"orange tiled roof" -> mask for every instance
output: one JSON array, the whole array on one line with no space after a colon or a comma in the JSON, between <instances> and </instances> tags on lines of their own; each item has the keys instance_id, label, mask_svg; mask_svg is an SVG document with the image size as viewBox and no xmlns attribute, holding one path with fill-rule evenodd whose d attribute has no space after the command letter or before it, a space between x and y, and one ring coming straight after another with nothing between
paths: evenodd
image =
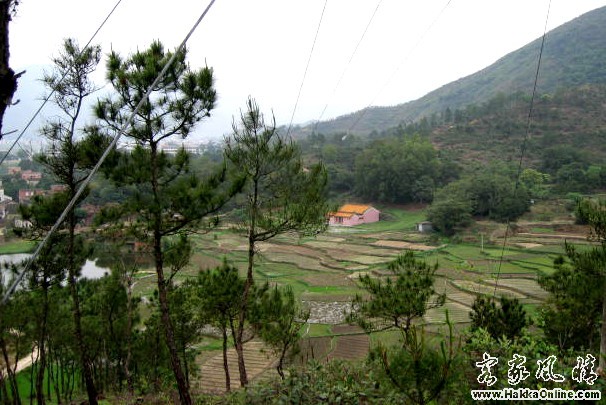
<instances>
[{"instance_id":1,"label":"orange tiled roof","mask_svg":"<svg viewBox=\"0 0 606 405\"><path fill-rule=\"evenodd\" d=\"M339 212L341 211L337 212L333 212L329 214L334 217L349 218L353 216L355 214L351 213Z\"/></svg>"},{"instance_id":2,"label":"orange tiled roof","mask_svg":"<svg viewBox=\"0 0 606 405\"><path fill-rule=\"evenodd\" d=\"M340 213L345 213L358 214L360 215L365 213L368 209L373 208L369 205L355 204L346 204L342 206L341 206L338 211Z\"/></svg>"},{"instance_id":3,"label":"orange tiled roof","mask_svg":"<svg viewBox=\"0 0 606 405\"><path fill-rule=\"evenodd\" d=\"M346 204L341 206L337 212L332 212L328 215L335 217L349 218L356 214L361 215L365 213L369 209L373 207L369 205L355 204Z\"/></svg>"}]
</instances>

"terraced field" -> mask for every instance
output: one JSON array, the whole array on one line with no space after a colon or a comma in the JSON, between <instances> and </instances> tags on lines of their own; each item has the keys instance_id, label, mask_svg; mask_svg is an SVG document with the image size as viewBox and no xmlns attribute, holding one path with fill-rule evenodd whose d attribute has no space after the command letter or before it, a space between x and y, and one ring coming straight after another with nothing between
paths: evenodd
<instances>
[{"instance_id":1,"label":"terraced field","mask_svg":"<svg viewBox=\"0 0 606 405\"><path fill-rule=\"evenodd\" d=\"M536 282L538 274L552 271L553 259L563 252L563 240L572 240L579 243L587 243L583 238L583 230L564 223L575 233L567 233L560 228L550 232L549 224L525 224L518 234L511 235L503 246L503 226L494 225L492 234L468 236L464 243L452 244L414 231L414 223L424 219L422 211L387 210L389 220L353 228L336 227L317 237L300 239L295 235L282 235L259 245L255 273L256 281L290 286L312 313L308 330L298 362L308 359L359 358L366 356L370 342L369 338L358 330L354 332L344 323L351 299L357 294L362 294L357 281L360 273L383 278L388 262L407 250L412 250L429 263L438 265L435 288L438 293L446 293L446 306L429 310L422 322L431 325L439 325L445 322L445 309L448 309L450 320L459 326L468 324L472 304L477 294L516 297L524 304L535 306L544 301L547 295ZM225 228L220 231L194 237L197 247L192 265L179 278L195 275L199 270L217 265L225 257L244 272L246 261L246 242L236 231ZM203 389L220 389L222 376L203 382ZM208 368L222 370L222 362L218 368L209 364ZM532 228L536 232L524 232ZM235 366L233 374L238 375ZM263 354L260 347L256 349Z\"/></svg>"}]
</instances>

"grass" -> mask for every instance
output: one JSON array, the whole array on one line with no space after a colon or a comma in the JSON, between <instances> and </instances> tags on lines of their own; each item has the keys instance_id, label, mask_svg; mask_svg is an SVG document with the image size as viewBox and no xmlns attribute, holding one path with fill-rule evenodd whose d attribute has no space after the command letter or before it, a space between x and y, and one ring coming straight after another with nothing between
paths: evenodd
<instances>
[{"instance_id":1,"label":"grass","mask_svg":"<svg viewBox=\"0 0 606 405\"><path fill-rule=\"evenodd\" d=\"M398 209L388 208L382 210L382 216L381 221L370 224L364 224L355 228L360 231L379 232L393 231L414 230L416 223L424 221L426 216L424 211L407 211Z\"/></svg>"},{"instance_id":2,"label":"grass","mask_svg":"<svg viewBox=\"0 0 606 405\"><path fill-rule=\"evenodd\" d=\"M554 230L550 228L534 227L530 229L531 233L546 233L544 234L554 233Z\"/></svg>"},{"instance_id":3,"label":"grass","mask_svg":"<svg viewBox=\"0 0 606 405\"><path fill-rule=\"evenodd\" d=\"M332 336L332 327L331 325L323 324L309 324L309 328L306 336L313 337L328 336ZM303 332L304 334L307 329L305 328L307 327L303 328Z\"/></svg>"},{"instance_id":4,"label":"grass","mask_svg":"<svg viewBox=\"0 0 606 405\"><path fill-rule=\"evenodd\" d=\"M12 241L3 243L0 247L0 254L12 254L25 253L29 253L33 251L36 245L34 241L21 240Z\"/></svg>"}]
</instances>

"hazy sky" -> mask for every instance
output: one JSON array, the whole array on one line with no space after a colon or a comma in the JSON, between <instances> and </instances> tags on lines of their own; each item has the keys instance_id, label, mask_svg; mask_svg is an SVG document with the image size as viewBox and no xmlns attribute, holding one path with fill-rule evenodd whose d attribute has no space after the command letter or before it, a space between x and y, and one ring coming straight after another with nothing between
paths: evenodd
<instances>
[{"instance_id":1,"label":"hazy sky","mask_svg":"<svg viewBox=\"0 0 606 405\"><path fill-rule=\"evenodd\" d=\"M436 88L477 71L542 35L550 0L381 0L328 0L317 40L294 120L294 124L317 120L328 103L323 120L355 111L370 105L393 105L416 99ZM231 129L232 116L237 115L249 95L256 98L263 111L275 114L278 124L289 124L325 0L217 0L188 44L190 65L195 68L206 64L214 68L219 101L211 119L200 126L196 136L217 138ZM11 65L16 71L28 69L28 78L18 96L23 101L8 112L10 126L6 130L21 128L40 103L35 100L44 91L36 83L43 65L48 65L51 57L57 53L63 38L72 37L85 44L117 0L23 0L10 27ZM179 0L123 0L95 40L102 45L104 54L113 49L125 55L159 38L169 48L176 48L209 1ZM552 29L586 12L606 5L606 0L552 0L548 29ZM377 12L347 71L343 73L362 34L378 4ZM104 85L104 60L95 78L100 86Z\"/></svg>"}]
</instances>

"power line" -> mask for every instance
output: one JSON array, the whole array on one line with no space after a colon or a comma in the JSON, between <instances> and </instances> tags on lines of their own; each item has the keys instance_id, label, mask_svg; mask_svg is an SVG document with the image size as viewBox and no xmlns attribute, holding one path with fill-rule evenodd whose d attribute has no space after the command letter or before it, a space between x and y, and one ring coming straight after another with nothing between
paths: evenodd
<instances>
[{"instance_id":1,"label":"power line","mask_svg":"<svg viewBox=\"0 0 606 405\"><path fill-rule=\"evenodd\" d=\"M513 199L515 200L519 187L523 161L530 132L532 123L532 116L537 88L538 80L544 47L551 5L551 0L550 0L548 6L542 39L538 59L533 88L527 119L527 123L525 135L521 147L520 157L517 171L516 180L513 192ZM497 270L497 274L495 282L495 287L493 293L493 299L496 295L496 291L498 286L505 249L510 228L510 220L508 216L507 220L505 233Z\"/></svg>"},{"instance_id":2,"label":"power line","mask_svg":"<svg viewBox=\"0 0 606 405\"><path fill-rule=\"evenodd\" d=\"M10 297L48 241L53 233L55 233L68 214L74 207L76 203L109 154L115 147L121 136L133 122L136 115L147 100L158 84L163 78L178 56L184 49L186 44L189 39L215 2L215 0L211 1L192 27L179 46L138 103L128 119L117 133L89 174L78 189L51 229L37 247L35 251L29 259L25 267L7 291L1 302L3 306Z\"/></svg>"},{"instance_id":3,"label":"power line","mask_svg":"<svg viewBox=\"0 0 606 405\"><path fill-rule=\"evenodd\" d=\"M19 134L11 146L3 157L0 161L0 165L4 162L7 157L36 118L54 94L55 90L53 89L47 96L23 129ZM96 36L111 16L122 1L123 0L118 0L114 6L93 34L89 40L86 44L81 50L79 55L82 55L90 45ZM60 84L65 78L68 73L66 70L57 83Z\"/></svg>"},{"instance_id":4,"label":"power line","mask_svg":"<svg viewBox=\"0 0 606 405\"><path fill-rule=\"evenodd\" d=\"M322 22L324 14L327 4L328 0L325 1L320 18L310 52L305 69L301 83L291 117L286 136L288 137L290 133L295 114L297 108L301 93L305 80L310 63L316 43Z\"/></svg>"},{"instance_id":5,"label":"power line","mask_svg":"<svg viewBox=\"0 0 606 405\"><path fill-rule=\"evenodd\" d=\"M352 61L370 26L383 0L379 0L364 30L353 51L334 89L332 93L324 107L320 115L316 121L316 124L314 128L314 132L315 132L319 123L323 117L326 110L330 102L334 96Z\"/></svg>"},{"instance_id":6,"label":"power line","mask_svg":"<svg viewBox=\"0 0 606 405\"><path fill-rule=\"evenodd\" d=\"M417 41L405 56L400 63L393 72L389 78L380 89L376 94L371 101L365 108L361 110L357 118L347 131L350 132L353 130L366 114L369 108L373 106L375 101L393 79L402 66L419 46L425 38L427 34L431 31L444 12L449 6L453 0L448 0L444 7L440 11L436 17L422 34Z\"/></svg>"}]
</instances>

